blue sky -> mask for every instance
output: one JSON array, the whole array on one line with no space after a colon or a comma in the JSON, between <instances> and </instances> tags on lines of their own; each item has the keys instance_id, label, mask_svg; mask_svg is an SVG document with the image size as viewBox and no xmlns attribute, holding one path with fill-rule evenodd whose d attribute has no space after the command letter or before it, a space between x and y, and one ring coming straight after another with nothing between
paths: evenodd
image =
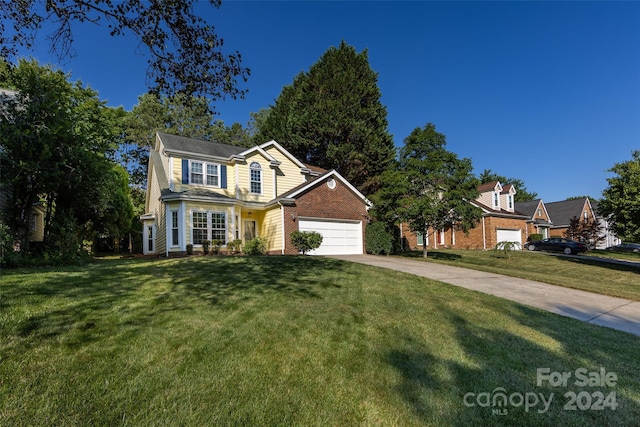
<instances>
[{"instance_id":1,"label":"blue sky","mask_svg":"<svg viewBox=\"0 0 640 427\"><path fill-rule=\"evenodd\" d=\"M388 114L389 129L398 147L413 129L431 122L447 137L447 148L462 157L471 157L476 174L487 168L501 175L523 179L527 187L548 203L579 195L600 197L613 163L630 160L632 150L640 149L640 2L391 2L225 1L218 11L201 2L196 9L214 25L229 52L238 50L252 75L244 86L249 92L244 100L229 100L215 104L222 120L229 125L235 122L246 124L250 113L270 105L295 75L310 68L330 46L338 46L342 39L360 51L367 49L371 68L378 73L378 82ZM45 32L40 33L37 51L29 53L42 63L52 62L94 88L112 105L131 109L145 90L145 58L136 49L138 42L132 38L110 38L104 28L84 24L75 26L77 57L62 63L49 53Z\"/></svg>"}]
</instances>

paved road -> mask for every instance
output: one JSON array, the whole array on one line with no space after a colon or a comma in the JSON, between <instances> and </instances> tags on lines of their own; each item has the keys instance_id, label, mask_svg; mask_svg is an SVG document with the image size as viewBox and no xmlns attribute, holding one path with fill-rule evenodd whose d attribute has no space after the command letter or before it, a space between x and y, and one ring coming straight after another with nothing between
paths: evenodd
<instances>
[{"instance_id":1,"label":"paved road","mask_svg":"<svg viewBox=\"0 0 640 427\"><path fill-rule=\"evenodd\" d=\"M334 258L401 271L493 295L558 314L574 318L595 324L631 333L640 336L640 302L551 285L543 283L491 273L404 258L367 255L345 255L332 257Z\"/></svg>"}]
</instances>

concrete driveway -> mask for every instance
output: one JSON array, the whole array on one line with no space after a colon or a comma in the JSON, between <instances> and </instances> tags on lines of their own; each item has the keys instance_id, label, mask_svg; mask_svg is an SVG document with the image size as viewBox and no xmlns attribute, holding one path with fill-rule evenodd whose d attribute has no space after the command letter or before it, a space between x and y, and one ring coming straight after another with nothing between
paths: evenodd
<instances>
[{"instance_id":1,"label":"concrete driveway","mask_svg":"<svg viewBox=\"0 0 640 427\"><path fill-rule=\"evenodd\" d=\"M507 276L405 258L367 255L340 255L333 258L405 272L493 295L561 315L570 317L591 323L631 333L640 336L640 302L613 297Z\"/></svg>"}]
</instances>

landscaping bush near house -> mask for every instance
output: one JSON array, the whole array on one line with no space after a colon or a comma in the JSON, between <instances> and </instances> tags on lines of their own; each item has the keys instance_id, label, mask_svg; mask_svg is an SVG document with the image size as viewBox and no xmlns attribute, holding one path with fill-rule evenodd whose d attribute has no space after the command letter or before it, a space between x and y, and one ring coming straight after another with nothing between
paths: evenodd
<instances>
[{"instance_id":1,"label":"landscaping bush near house","mask_svg":"<svg viewBox=\"0 0 640 427\"><path fill-rule=\"evenodd\" d=\"M309 251L317 249L322 243L323 237L320 233L314 231L310 232L306 231L293 231L290 236L292 244L304 255Z\"/></svg>"},{"instance_id":2,"label":"landscaping bush near house","mask_svg":"<svg viewBox=\"0 0 640 427\"><path fill-rule=\"evenodd\" d=\"M203 240L202 242L202 246L204 255L207 255L209 252L209 248L211 244L212 243L208 240Z\"/></svg>"},{"instance_id":3,"label":"landscaping bush near house","mask_svg":"<svg viewBox=\"0 0 640 427\"><path fill-rule=\"evenodd\" d=\"M211 249L213 254L218 254L223 243L223 241L219 239L215 239L211 241L212 247Z\"/></svg>"},{"instance_id":4,"label":"landscaping bush near house","mask_svg":"<svg viewBox=\"0 0 640 427\"><path fill-rule=\"evenodd\" d=\"M187 244L186 246L186 250L188 255L192 255L193 253L193 244Z\"/></svg>"},{"instance_id":5,"label":"landscaping bush near house","mask_svg":"<svg viewBox=\"0 0 640 427\"><path fill-rule=\"evenodd\" d=\"M227 248L231 254L235 254L240 252L241 250L242 244L242 240L240 239L236 239L227 243Z\"/></svg>"},{"instance_id":6,"label":"landscaping bush near house","mask_svg":"<svg viewBox=\"0 0 640 427\"><path fill-rule=\"evenodd\" d=\"M542 241L544 237L543 234L535 233L536 234L531 234L527 239L528 242L535 242Z\"/></svg>"},{"instance_id":7,"label":"landscaping bush near house","mask_svg":"<svg viewBox=\"0 0 640 427\"><path fill-rule=\"evenodd\" d=\"M249 255L265 255L267 248L267 239L263 237L256 237L245 244L244 252Z\"/></svg>"},{"instance_id":8,"label":"landscaping bush near house","mask_svg":"<svg viewBox=\"0 0 640 427\"><path fill-rule=\"evenodd\" d=\"M394 238L391 232L389 232L387 225L382 222L376 222L367 225L365 238L366 250L369 253L376 255L381 255L383 254L388 255L393 253L393 248Z\"/></svg>"}]
</instances>

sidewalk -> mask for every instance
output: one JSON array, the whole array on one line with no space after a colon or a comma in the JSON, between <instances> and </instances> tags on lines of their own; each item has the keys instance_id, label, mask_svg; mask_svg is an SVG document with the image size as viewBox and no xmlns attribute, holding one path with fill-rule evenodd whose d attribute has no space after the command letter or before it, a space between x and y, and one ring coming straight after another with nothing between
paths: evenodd
<instances>
[{"instance_id":1,"label":"sidewalk","mask_svg":"<svg viewBox=\"0 0 640 427\"><path fill-rule=\"evenodd\" d=\"M332 258L401 271L489 294L561 315L570 317L591 323L631 333L640 336L640 302L602 295L538 282L491 273L404 258L367 255L339 255Z\"/></svg>"}]
</instances>

